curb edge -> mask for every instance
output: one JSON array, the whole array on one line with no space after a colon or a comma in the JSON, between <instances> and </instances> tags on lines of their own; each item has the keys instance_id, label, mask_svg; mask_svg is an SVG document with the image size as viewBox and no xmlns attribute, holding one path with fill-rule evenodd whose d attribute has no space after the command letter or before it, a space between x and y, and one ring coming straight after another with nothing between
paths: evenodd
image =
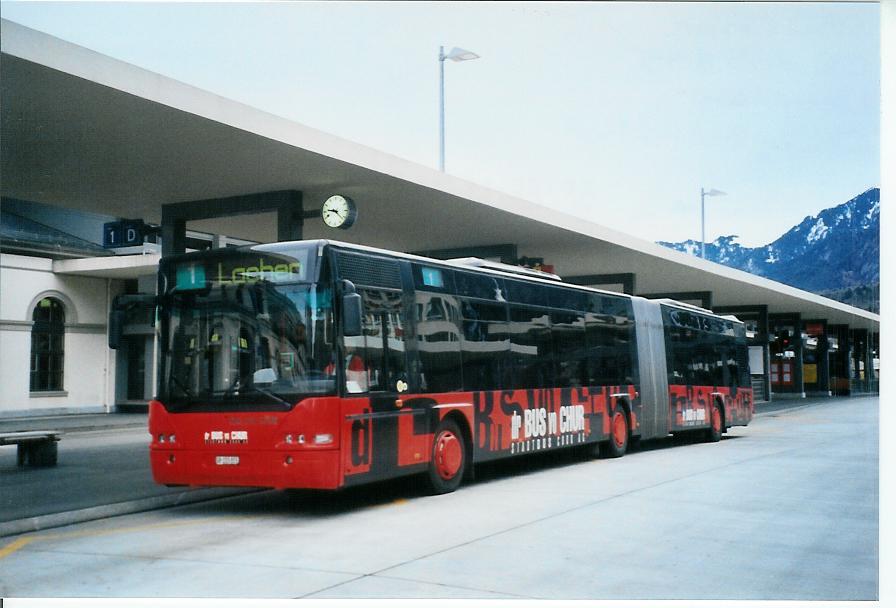
<instances>
[{"instance_id":1,"label":"curb edge","mask_svg":"<svg viewBox=\"0 0 896 608\"><path fill-rule=\"evenodd\" d=\"M24 518L0 523L0 537L12 536L112 517L224 498L263 491L263 488L236 489L207 488L203 489L187 490L179 493L133 500L69 511Z\"/></svg>"}]
</instances>

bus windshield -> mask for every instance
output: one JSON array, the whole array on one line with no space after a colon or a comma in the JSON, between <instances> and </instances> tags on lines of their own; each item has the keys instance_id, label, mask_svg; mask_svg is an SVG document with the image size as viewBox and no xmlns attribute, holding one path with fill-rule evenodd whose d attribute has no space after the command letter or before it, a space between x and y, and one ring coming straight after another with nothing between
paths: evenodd
<instances>
[{"instance_id":1,"label":"bus windshield","mask_svg":"<svg viewBox=\"0 0 896 608\"><path fill-rule=\"evenodd\" d=\"M317 282L294 281L296 277L313 278L315 273L308 269L301 272L272 272L267 276L257 268L268 268L264 259L260 264L255 253L253 259L238 259L234 256L188 263L187 269L195 275L187 281L183 262L168 271L176 286L166 294L161 310L163 337L160 393L168 408L184 410L230 410L265 409L288 410L303 397L335 393L333 301L332 290L324 267ZM271 262L270 267L289 266Z\"/></svg>"}]
</instances>

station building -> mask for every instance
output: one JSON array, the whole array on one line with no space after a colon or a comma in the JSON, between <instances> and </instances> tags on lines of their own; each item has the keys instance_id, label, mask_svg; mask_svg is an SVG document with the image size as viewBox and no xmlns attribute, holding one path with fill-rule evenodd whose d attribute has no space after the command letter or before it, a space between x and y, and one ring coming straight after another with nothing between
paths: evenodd
<instances>
[{"instance_id":1,"label":"station building","mask_svg":"<svg viewBox=\"0 0 896 608\"><path fill-rule=\"evenodd\" d=\"M153 293L160 255L194 249L305 238L328 238L443 258L474 256L510 263L543 263L569 282L653 298L670 297L740 318L747 323L756 400L877 392L880 315L701 259L452 176L248 107L3 19L0 89L2 180L0 222L0 418L142 409L153 393L155 350L154 331L147 313L136 312L127 320L125 346L115 352L107 347L107 319L114 296L125 293ZM322 202L337 192L356 201L359 220L348 230L329 229L319 218Z\"/></svg>"}]
</instances>

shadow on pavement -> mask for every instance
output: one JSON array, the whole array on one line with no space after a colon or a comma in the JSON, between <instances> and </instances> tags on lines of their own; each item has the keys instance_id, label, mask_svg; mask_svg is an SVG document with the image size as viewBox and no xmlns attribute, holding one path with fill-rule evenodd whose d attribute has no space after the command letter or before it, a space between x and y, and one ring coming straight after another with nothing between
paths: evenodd
<instances>
[{"instance_id":1,"label":"shadow on pavement","mask_svg":"<svg viewBox=\"0 0 896 608\"><path fill-rule=\"evenodd\" d=\"M191 509L201 509L206 513L217 513L231 515L299 515L307 517L328 517L372 507L384 506L399 501L427 497L429 493L424 476L419 474L335 491L309 490L269 490L207 503ZM592 459L585 449L580 446L566 449L525 455L477 465L475 480L464 484L469 486L578 465ZM687 433L660 439L642 442L638 448L622 458L637 457L638 453L686 445L705 443L701 433ZM738 439L738 435L724 435L722 441ZM607 466L612 466L614 459L606 459Z\"/></svg>"}]
</instances>

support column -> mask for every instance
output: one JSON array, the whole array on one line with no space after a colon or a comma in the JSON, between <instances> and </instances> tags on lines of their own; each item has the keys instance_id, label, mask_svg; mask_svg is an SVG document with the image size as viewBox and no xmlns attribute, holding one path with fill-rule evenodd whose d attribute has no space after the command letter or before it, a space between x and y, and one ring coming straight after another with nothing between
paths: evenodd
<instances>
[{"instance_id":1,"label":"support column","mask_svg":"<svg viewBox=\"0 0 896 608\"><path fill-rule=\"evenodd\" d=\"M769 330L768 309L767 305L741 305L737 306L718 306L711 308L716 314L733 315L746 324L747 342L750 353L750 369L755 401L765 401L770 399L771 394L769 342Z\"/></svg>"},{"instance_id":2,"label":"support column","mask_svg":"<svg viewBox=\"0 0 896 608\"><path fill-rule=\"evenodd\" d=\"M165 204L162 207L162 252L163 256L186 252L186 222L196 220L260 213L275 210L277 214L277 237L278 241L291 240L300 240L303 236L303 222L306 218L319 216L319 211L305 213L303 209L302 192L293 190L286 190L221 198Z\"/></svg>"},{"instance_id":3,"label":"support column","mask_svg":"<svg viewBox=\"0 0 896 608\"><path fill-rule=\"evenodd\" d=\"M829 374L829 388L832 394L842 396L850 394L850 345L848 324L832 324L827 326L827 339Z\"/></svg>"},{"instance_id":4,"label":"support column","mask_svg":"<svg viewBox=\"0 0 896 608\"><path fill-rule=\"evenodd\" d=\"M812 319L803 321L803 330L806 335L804 342L803 365L804 377L804 386L808 396L831 396L830 383L827 332L827 321L823 319ZM816 380L812 383L811 374L814 370ZM812 343L813 339L815 341L814 348Z\"/></svg>"},{"instance_id":5,"label":"support column","mask_svg":"<svg viewBox=\"0 0 896 608\"><path fill-rule=\"evenodd\" d=\"M869 339L870 345L870 355L872 376L871 385L871 392L878 393L880 389L878 372L874 367L874 362L876 358L879 362L880 352L880 332L872 332Z\"/></svg>"},{"instance_id":6,"label":"support column","mask_svg":"<svg viewBox=\"0 0 896 608\"><path fill-rule=\"evenodd\" d=\"M161 228L162 250L162 255L164 256L186 252L186 220L165 213L166 209L164 205L162 208L162 224Z\"/></svg>"},{"instance_id":7,"label":"support column","mask_svg":"<svg viewBox=\"0 0 896 608\"><path fill-rule=\"evenodd\" d=\"M869 370L871 366L869 349L869 333L867 329L863 328L855 328L850 330L851 376L851 388L853 392L865 393L870 392L871 388L870 375Z\"/></svg>"},{"instance_id":8,"label":"support column","mask_svg":"<svg viewBox=\"0 0 896 608\"><path fill-rule=\"evenodd\" d=\"M291 191L289 200L284 204L278 205L277 210L277 242L289 241L302 240L305 216L301 192Z\"/></svg>"}]
</instances>

